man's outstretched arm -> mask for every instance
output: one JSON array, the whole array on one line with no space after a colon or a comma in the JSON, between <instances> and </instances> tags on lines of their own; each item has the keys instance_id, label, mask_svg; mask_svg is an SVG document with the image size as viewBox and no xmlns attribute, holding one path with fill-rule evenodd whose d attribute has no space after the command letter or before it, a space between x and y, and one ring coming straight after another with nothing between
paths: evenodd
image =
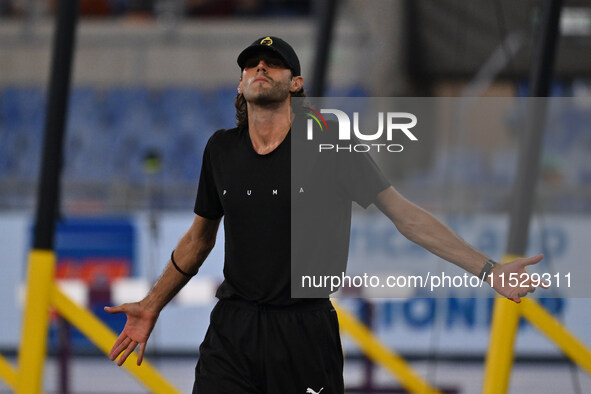
<instances>
[{"instance_id":1,"label":"man's outstretched arm","mask_svg":"<svg viewBox=\"0 0 591 394\"><path fill-rule=\"evenodd\" d=\"M457 265L476 276L480 273L489 257L462 240L454 231L426 211L406 199L393 188L390 187L378 194L376 201L378 207L396 226L402 235L438 256ZM528 258L519 258L502 265L496 265L489 274L495 275L514 272L518 274L524 273L527 265L535 264L542 259L543 254ZM506 281L493 281L493 288L500 294L516 302L520 302L520 298L535 290L535 286L531 282L527 282L528 287L510 287ZM500 286L501 282L505 283L505 287ZM486 280L490 283L488 276Z\"/></svg>"},{"instance_id":2,"label":"man's outstretched arm","mask_svg":"<svg viewBox=\"0 0 591 394\"><path fill-rule=\"evenodd\" d=\"M170 260L163 272L146 297L138 302L128 303L113 307L104 307L108 313L126 313L127 321L125 326L112 348L109 356L111 360L115 360L123 352L117 363L120 367L136 347L140 345L137 364L141 365L147 342L161 310L182 288L191 278L178 271ZM174 259L179 269L188 274L195 275L214 246L220 219L211 220L196 215L192 225L180 240L174 252Z\"/></svg>"}]
</instances>

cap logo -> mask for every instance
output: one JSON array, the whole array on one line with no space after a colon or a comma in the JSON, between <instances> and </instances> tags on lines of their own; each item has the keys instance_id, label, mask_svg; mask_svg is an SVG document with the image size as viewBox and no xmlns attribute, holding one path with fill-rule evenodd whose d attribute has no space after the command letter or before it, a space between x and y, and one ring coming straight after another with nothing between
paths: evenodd
<instances>
[{"instance_id":1,"label":"cap logo","mask_svg":"<svg viewBox=\"0 0 591 394\"><path fill-rule=\"evenodd\" d=\"M273 44L273 40L269 37L266 37L260 41L261 46L262 45L266 45L269 46Z\"/></svg>"}]
</instances>

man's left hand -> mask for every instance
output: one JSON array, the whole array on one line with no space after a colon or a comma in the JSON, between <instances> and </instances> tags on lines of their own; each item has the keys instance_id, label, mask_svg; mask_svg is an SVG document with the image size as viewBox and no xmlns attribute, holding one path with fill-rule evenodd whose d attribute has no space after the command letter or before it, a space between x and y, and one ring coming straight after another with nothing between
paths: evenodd
<instances>
[{"instance_id":1,"label":"man's left hand","mask_svg":"<svg viewBox=\"0 0 591 394\"><path fill-rule=\"evenodd\" d=\"M525 268L529 265L536 264L544 258L543 253L536 256L524 258L518 258L504 264L497 264L490 272L488 276L485 280L501 295L517 303L521 303L521 298L526 296L529 293L533 293L537 287L548 288L548 285L540 280L531 281L533 280L527 273Z\"/></svg>"}]
</instances>

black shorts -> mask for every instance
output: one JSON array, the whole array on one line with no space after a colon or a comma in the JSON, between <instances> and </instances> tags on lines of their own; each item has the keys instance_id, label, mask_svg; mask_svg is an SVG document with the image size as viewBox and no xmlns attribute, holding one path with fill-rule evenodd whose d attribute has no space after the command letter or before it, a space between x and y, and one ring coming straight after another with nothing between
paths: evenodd
<instances>
[{"instance_id":1,"label":"black shorts","mask_svg":"<svg viewBox=\"0 0 591 394\"><path fill-rule=\"evenodd\" d=\"M210 325L200 349L200 357L196 367L193 393L206 394L240 394L244 393L271 394L303 394L310 393L335 394L344 393L343 372L343 356L336 312L328 299L319 299L284 308L263 306L243 301L222 300L217 303L210 316Z\"/></svg>"}]
</instances>

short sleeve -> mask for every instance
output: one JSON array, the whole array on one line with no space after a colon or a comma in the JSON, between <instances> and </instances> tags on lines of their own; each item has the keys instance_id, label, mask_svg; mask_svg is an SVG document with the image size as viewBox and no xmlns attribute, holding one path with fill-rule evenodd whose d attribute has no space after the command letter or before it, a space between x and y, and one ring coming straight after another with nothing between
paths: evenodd
<instances>
[{"instance_id":1,"label":"short sleeve","mask_svg":"<svg viewBox=\"0 0 591 394\"><path fill-rule=\"evenodd\" d=\"M215 174L211 158L212 148L210 139L207 144L204 151L202 164L197 194L194 208L194 212L198 215L210 219L216 219L221 217L224 213L223 209L216 186L215 178Z\"/></svg>"},{"instance_id":2,"label":"short sleeve","mask_svg":"<svg viewBox=\"0 0 591 394\"><path fill-rule=\"evenodd\" d=\"M386 178L373 159L368 153L362 152L339 152L338 157L343 160L339 166L339 180L343 188L351 200L356 202L364 208L367 208L370 204L374 202L378 194L390 186L390 182Z\"/></svg>"}]
</instances>

